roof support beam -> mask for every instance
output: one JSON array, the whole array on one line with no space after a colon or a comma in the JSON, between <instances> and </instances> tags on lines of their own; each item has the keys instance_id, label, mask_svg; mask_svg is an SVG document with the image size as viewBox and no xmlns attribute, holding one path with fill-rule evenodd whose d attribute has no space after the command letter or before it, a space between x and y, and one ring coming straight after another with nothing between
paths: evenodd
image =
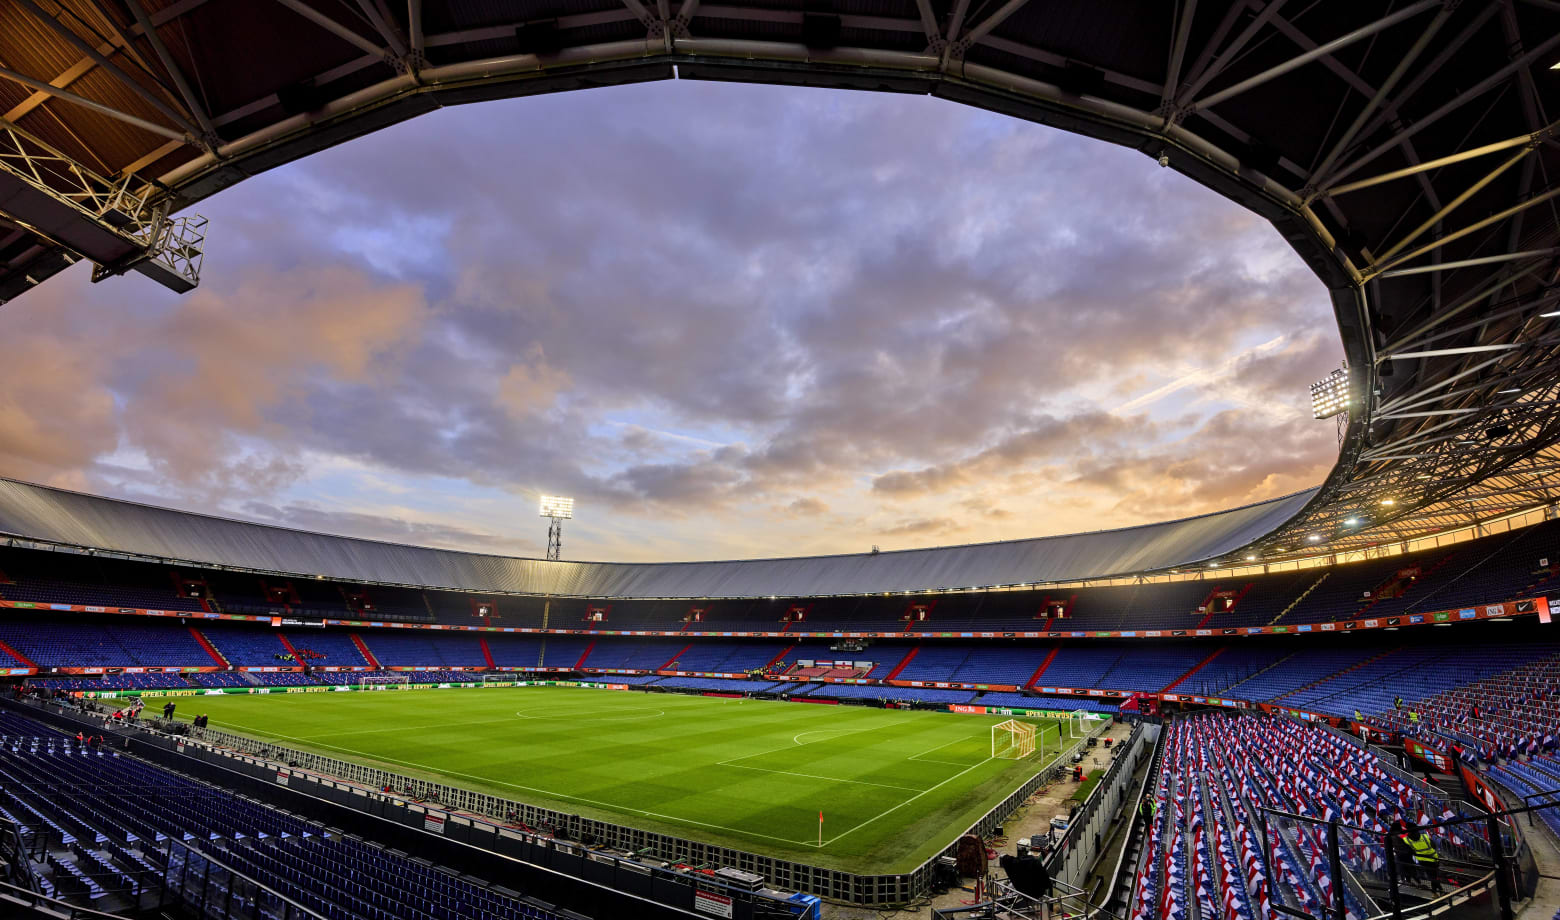
<instances>
[{"instance_id":1,"label":"roof support beam","mask_svg":"<svg viewBox=\"0 0 1560 920\"><path fill-rule=\"evenodd\" d=\"M1195 98L1204 86L1232 63L1247 43L1278 14L1286 0L1271 0L1237 36L1226 50L1217 54L1201 72L1197 74L1181 92L1178 99ZM1212 49L1212 44L1205 52L1205 58Z\"/></svg>"},{"instance_id":2,"label":"roof support beam","mask_svg":"<svg viewBox=\"0 0 1560 920\"><path fill-rule=\"evenodd\" d=\"M417 63L421 64L425 59L425 39L422 9L422 0L407 0L408 12L408 25L410 36L410 53Z\"/></svg>"},{"instance_id":3,"label":"roof support beam","mask_svg":"<svg viewBox=\"0 0 1560 920\"><path fill-rule=\"evenodd\" d=\"M377 45L362 35L320 12L301 0L277 0L275 1L288 8L322 28L366 52L388 59L393 55L387 48Z\"/></svg>"},{"instance_id":4,"label":"roof support beam","mask_svg":"<svg viewBox=\"0 0 1560 920\"><path fill-rule=\"evenodd\" d=\"M990 15L970 29L968 33L958 41L960 53L978 42L1014 13L1027 4L1028 0L1009 0Z\"/></svg>"},{"instance_id":5,"label":"roof support beam","mask_svg":"<svg viewBox=\"0 0 1560 920\"><path fill-rule=\"evenodd\" d=\"M398 60L404 60L407 54L407 47L390 18L388 10L383 6L383 0L358 0L358 5L365 16Z\"/></svg>"},{"instance_id":6,"label":"roof support beam","mask_svg":"<svg viewBox=\"0 0 1560 920\"><path fill-rule=\"evenodd\" d=\"M919 15L923 30L928 41L928 47L937 46L942 40L938 27L937 20L929 0L916 0Z\"/></svg>"},{"instance_id":7,"label":"roof support beam","mask_svg":"<svg viewBox=\"0 0 1560 920\"><path fill-rule=\"evenodd\" d=\"M0 78L7 79L35 90L92 110L111 118L167 138L187 143L192 139L186 134L138 117L8 69L0 66Z\"/></svg>"},{"instance_id":8,"label":"roof support beam","mask_svg":"<svg viewBox=\"0 0 1560 920\"><path fill-rule=\"evenodd\" d=\"M1560 127L1560 120L1532 134L1520 135L1428 161L1368 178L1324 189L1319 192L1319 196L1336 196L1422 173L1518 146L1535 145L1543 138L1554 134Z\"/></svg>"},{"instance_id":9,"label":"roof support beam","mask_svg":"<svg viewBox=\"0 0 1560 920\"><path fill-rule=\"evenodd\" d=\"M1434 124L1447 114L1481 95L1518 70L1529 66L1560 43L1560 33L1557 33L1518 58L1510 62L1402 131L1328 176L1322 181L1335 181L1347 177L1390 150Z\"/></svg>"},{"instance_id":10,"label":"roof support beam","mask_svg":"<svg viewBox=\"0 0 1560 920\"><path fill-rule=\"evenodd\" d=\"M201 129L148 90L96 49L78 36L67 26L48 14L32 0L14 0L78 51L92 59L96 64L113 74L125 87L181 128L192 138L201 135Z\"/></svg>"},{"instance_id":11,"label":"roof support beam","mask_svg":"<svg viewBox=\"0 0 1560 920\"><path fill-rule=\"evenodd\" d=\"M1314 184L1317 177L1325 175L1358 134L1362 127L1407 72L1411 66L1450 17L1454 8L1450 5L1444 5L1428 24L1414 44L1377 89L1375 93L1312 173L1310 183Z\"/></svg>"},{"instance_id":12,"label":"roof support beam","mask_svg":"<svg viewBox=\"0 0 1560 920\"><path fill-rule=\"evenodd\" d=\"M1391 264L1392 258L1420 236L1439 223L1453 211L1472 197L1505 172L1528 156L1534 148L1529 147L1519 151L1482 177L1379 255L1366 270L1366 274L1379 273L1383 265Z\"/></svg>"},{"instance_id":13,"label":"roof support beam","mask_svg":"<svg viewBox=\"0 0 1560 920\"><path fill-rule=\"evenodd\" d=\"M1370 274L1377 275L1388 266L1403 263L1484 228L1497 223L1560 195L1560 187L1556 187L1451 233L1440 237L1426 244L1385 263L1379 262L1372 266Z\"/></svg>"},{"instance_id":14,"label":"roof support beam","mask_svg":"<svg viewBox=\"0 0 1560 920\"><path fill-rule=\"evenodd\" d=\"M1438 263L1426 266L1385 271L1378 276L1383 279L1463 268L1512 261L1519 261L1550 256L1560 253L1560 247L1552 247L1544 249L1515 252L1492 256L1467 259L1451 262Z\"/></svg>"},{"instance_id":15,"label":"roof support beam","mask_svg":"<svg viewBox=\"0 0 1560 920\"><path fill-rule=\"evenodd\" d=\"M218 135L209 115L158 34L143 6L143 0L124 0L148 41L178 90L188 110L198 123L208 148L214 147L218 140Z\"/></svg>"},{"instance_id":16,"label":"roof support beam","mask_svg":"<svg viewBox=\"0 0 1560 920\"><path fill-rule=\"evenodd\" d=\"M1205 98L1188 104L1187 108L1192 111L1203 108L1210 108L1226 100L1270 81L1319 58L1323 57L1388 28L1442 3L1444 0L1418 0L1420 1L1381 19L1352 31Z\"/></svg>"},{"instance_id":17,"label":"roof support beam","mask_svg":"<svg viewBox=\"0 0 1560 920\"><path fill-rule=\"evenodd\" d=\"M1175 5L1178 15L1178 21L1169 59L1165 84L1161 96L1161 105L1167 107L1175 97L1190 32L1190 28L1196 12L1197 0L1185 0Z\"/></svg>"}]
</instances>

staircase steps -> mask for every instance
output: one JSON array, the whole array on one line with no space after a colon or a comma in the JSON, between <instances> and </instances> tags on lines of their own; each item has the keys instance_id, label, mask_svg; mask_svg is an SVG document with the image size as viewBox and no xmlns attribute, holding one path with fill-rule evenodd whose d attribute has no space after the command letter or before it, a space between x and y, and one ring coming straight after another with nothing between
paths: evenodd
<instances>
[{"instance_id":1,"label":"staircase steps","mask_svg":"<svg viewBox=\"0 0 1560 920\"><path fill-rule=\"evenodd\" d=\"M1331 673L1307 684L1274 698L1272 702L1278 702L1290 696L1315 687L1320 684L1340 677L1402 650L1400 646L1359 662L1345 669Z\"/></svg>"},{"instance_id":2,"label":"staircase steps","mask_svg":"<svg viewBox=\"0 0 1560 920\"><path fill-rule=\"evenodd\" d=\"M1169 692L1173 690L1183 682L1205 667L1225 651L1228 646L1221 646L1201 661L1164 688L1161 692Z\"/></svg>"},{"instance_id":3,"label":"staircase steps","mask_svg":"<svg viewBox=\"0 0 1560 920\"><path fill-rule=\"evenodd\" d=\"M293 662L301 666L305 663L301 655L285 634L278 632L276 634L281 644L292 657Z\"/></svg>"},{"instance_id":4,"label":"staircase steps","mask_svg":"<svg viewBox=\"0 0 1560 920\"><path fill-rule=\"evenodd\" d=\"M1292 610L1300 604L1303 600L1326 580L1332 572L1330 570L1323 572L1321 576L1297 597L1266 625L1271 626L1278 623Z\"/></svg>"},{"instance_id":5,"label":"staircase steps","mask_svg":"<svg viewBox=\"0 0 1560 920\"><path fill-rule=\"evenodd\" d=\"M0 651L3 651L27 667L37 669L38 665L23 655L10 644L0 641Z\"/></svg>"},{"instance_id":6,"label":"staircase steps","mask_svg":"<svg viewBox=\"0 0 1560 920\"><path fill-rule=\"evenodd\" d=\"M212 659L216 663L224 669L230 668L231 664L197 628L192 625L188 627L190 634Z\"/></svg>"},{"instance_id":7,"label":"staircase steps","mask_svg":"<svg viewBox=\"0 0 1560 920\"><path fill-rule=\"evenodd\" d=\"M1061 647L1059 645L1053 647L1046 657L1024 685L1025 689L1029 689L1035 686L1058 654Z\"/></svg>"},{"instance_id":8,"label":"staircase steps","mask_svg":"<svg viewBox=\"0 0 1560 920\"><path fill-rule=\"evenodd\" d=\"M364 641L358 633L355 632L350 634L351 639L368 664L373 668L377 670L383 667L370 650Z\"/></svg>"},{"instance_id":9,"label":"staircase steps","mask_svg":"<svg viewBox=\"0 0 1560 920\"><path fill-rule=\"evenodd\" d=\"M897 678L900 673L917 655L920 649L920 646L913 646L890 672L884 678L885 681L891 681Z\"/></svg>"},{"instance_id":10,"label":"staircase steps","mask_svg":"<svg viewBox=\"0 0 1560 920\"><path fill-rule=\"evenodd\" d=\"M692 647L692 643L689 643L676 653L657 670L671 670L673 665Z\"/></svg>"}]
</instances>

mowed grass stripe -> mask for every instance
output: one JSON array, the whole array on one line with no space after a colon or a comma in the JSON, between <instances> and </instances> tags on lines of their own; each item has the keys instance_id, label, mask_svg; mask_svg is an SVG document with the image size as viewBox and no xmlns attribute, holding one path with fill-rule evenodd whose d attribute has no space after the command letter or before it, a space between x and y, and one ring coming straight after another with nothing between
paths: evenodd
<instances>
[{"instance_id":1,"label":"mowed grass stripe","mask_svg":"<svg viewBox=\"0 0 1560 920\"><path fill-rule=\"evenodd\" d=\"M561 688L487 688L467 691L240 695L179 700L182 717L208 712L215 727L573 813L857 872L904 872L932 854L1043 765L1038 756L1021 762L990 759L990 729L997 717ZM1060 726L1044 722L1046 760L1057 752ZM824 846L817 847L818 811L825 813Z\"/></svg>"}]
</instances>

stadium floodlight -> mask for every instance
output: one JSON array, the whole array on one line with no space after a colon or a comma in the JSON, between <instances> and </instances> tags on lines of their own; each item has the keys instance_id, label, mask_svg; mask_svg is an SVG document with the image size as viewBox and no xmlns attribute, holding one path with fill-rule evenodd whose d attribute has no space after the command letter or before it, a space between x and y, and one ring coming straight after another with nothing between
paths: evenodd
<instances>
[{"instance_id":1,"label":"stadium floodlight","mask_svg":"<svg viewBox=\"0 0 1560 920\"><path fill-rule=\"evenodd\" d=\"M1245 556L1245 561L1252 562L1256 561L1258 558L1258 556L1254 554L1249 554Z\"/></svg>"},{"instance_id":2,"label":"stadium floodlight","mask_svg":"<svg viewBox=\"0 0 1560 920\"><path fill-rule=\"evenodd\" d=\"M542 494L540 498L540 516L550 519L548 537L547 560L558 561L561 557L561 529L563 520L572 519L574 507L574 498Z\"/></svg>"},{"instance_id":3,"label":"stadium floodlight","mask_svg":"<svg viewBox=\"0 0 1560 920\"><path fill-rule=\"evenodd\" d=\"M1355 526L1359 524L1359 518L1355 517L1346 518L1343 523L1347 526Z\"/></svg>"},{"instance_id":4,"label":"stadium floodlight","mask_svg":"<svg viewBox=\"0 0 1560 920\"><path fill-rule=\"evenodd\" d=\"M1396 505L1395 499L1389 498L1384 498L1380 500L1380 505L1390 507Z\"/></svg>"},{"instance_id":5,"label":"stadium floodlight","mask_svg":"<svg viewBox=\"0 0 1560 920\"><path fill-rule=\"evenodd\" d=\"M1352 403L1348 372L1346 368L1339 368L1330 373L1327 377L1311 385L1310 389L1314 418L1320 420L1330 418L1348 411Z\"/></svg>"},{"instance_id":6,"label":"stadium floodlight","mask_svg":"<svg viewBox=\"0 0 1560 920\"><path fill-rule=\"evenodd\" d=\"M1323 538L1321 534L1317 533L1312 534L1308 535L1307 540L1310 542L1315 543L1320 542Z\"/></svg>"}]
</instances>

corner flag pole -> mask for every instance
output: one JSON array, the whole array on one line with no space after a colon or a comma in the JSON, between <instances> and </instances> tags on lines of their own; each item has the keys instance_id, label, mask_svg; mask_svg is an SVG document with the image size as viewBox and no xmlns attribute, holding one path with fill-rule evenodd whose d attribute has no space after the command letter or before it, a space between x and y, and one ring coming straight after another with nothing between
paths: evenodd
<instances>
[{"instance_id":1,"label":"corner flag pole","mask_svg":"<svg viewBox=\"0 0 1560 920\"><path fill-rule=\"evenodd\" d=\"M823 813L820 809L819 813L818 836L818 847L821 848L822 844L822 834L824 818L823 817Z\"/></svg>"}]
</instances>

